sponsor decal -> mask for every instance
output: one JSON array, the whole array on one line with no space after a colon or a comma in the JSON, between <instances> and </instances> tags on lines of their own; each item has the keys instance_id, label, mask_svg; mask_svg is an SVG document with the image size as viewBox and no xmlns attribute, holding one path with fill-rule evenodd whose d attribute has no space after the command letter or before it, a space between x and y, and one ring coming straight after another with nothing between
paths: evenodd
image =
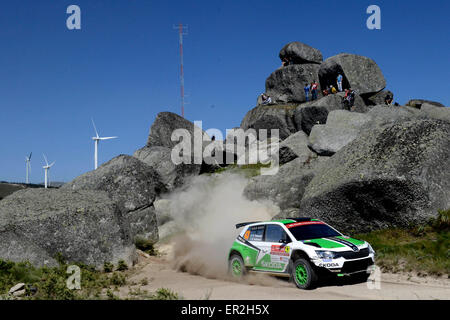
<instances>
[{"instance_id":1,"label":"sponsor decal","mask_svg":"<svg viewBox=\"0 0 450 320\"><path fill-rule=\"evenodd\" d=\"M258 251L259 253L260 249L254 245L253 244L242 237L240 236L238 236L237 240L247 246Z\"/></svg>"},{"instance_id":2,"label":"sponsor decal","mask_svg":"<svg viewBox=\"0 0 450 320\"><path fill-rule=\"evenodd\" d=\"M271 256L271 261L274 262L283 263L287 263L289 261L289 257L285 256Z\"/></svg>"},{"instance_id":3,"label":"sponsor decal","mask_svg":"<svg viewBox=\"0 0 450 320\"><path fill-rule=\"evenodd\" d=\"M359 248L357 246L350 242L346 240L341 239L334 237L330 238L327 238L327 239L340 243L349 247L355 252L358 252L359 250Z\"/></svg>"},{"instance_id":4,"label":"sponsor decal","mask_svg":"<svg viewBox=\"0 0 450 320\"><path fill-rule=\"evenodd\" d=\"M311 221L307 222L299 222L287 224L286 225L287 228L291 228L299 226L307 225L318 224L324 224L323 222L319 221Z\"/></svg>"},{"instance_id":5,"label":"sponsor decal","mask_svg":"<svg viewBox=\"0 0 450 320\"><path fill-rule=\"evenodd\" d=\"M272 245L270 254L272 255L289 256L289 249L286 250L286 247L281 245Z\"/></svg>"},{"instance_id":6,"label":"sponsor decal","mask_svg":"<svg viewBox=\"0 0 450 320\"><path fill-rule=\"evenodd\" d=\"M319 263L319 267L331 268L335 267L339 267L339 264L337 263Z\"/></svg>"},{"instance_id":7,"label":"sponsor decal","mask_svg":"<svg viewBox=\"0 0 450 320\"><path fill-rule=\"evenodd\" d=\"M274 262L265 262L265 261L261 263L261 266L266 268L275 269L281 269L283 268L283 264L282 263Z\"/></svg>"}]
</instances>

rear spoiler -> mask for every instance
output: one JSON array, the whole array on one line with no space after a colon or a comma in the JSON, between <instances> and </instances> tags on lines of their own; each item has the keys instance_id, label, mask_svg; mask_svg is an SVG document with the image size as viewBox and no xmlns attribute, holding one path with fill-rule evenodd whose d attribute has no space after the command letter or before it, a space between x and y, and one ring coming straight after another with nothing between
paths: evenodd
<instances>
[{"instance_id":1,"label":"rear spoiler","mask_svg":"<svg viewBox=\"0 0 450 320\"><path fill-rule=\"evenodd\" d=\"M236 229L238 229L242 227L247 226L247 225L260 222L261 221L256 221L252 222L247 222L239 223L235 225L236 227Z\"/></svg>"}]
</instances>

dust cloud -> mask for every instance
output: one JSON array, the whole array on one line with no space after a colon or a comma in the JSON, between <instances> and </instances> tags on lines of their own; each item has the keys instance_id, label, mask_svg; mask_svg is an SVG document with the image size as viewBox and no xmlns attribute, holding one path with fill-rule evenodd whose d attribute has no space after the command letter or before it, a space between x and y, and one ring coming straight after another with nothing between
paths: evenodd
<instances>
[{"instance_id":1,"label":"dust cloud","mask_svg":"<svg viewBox=\"0 0 450 320\"><path fill-rule=\"evenodd\" d=\"M205 175L193 178L188 185L181 190L173 192L165 198L169 200L169 209L172 222L170 242L172 246L172 264L178 270L210 278L230 279L227 274L228 266L228 252L240 230L236 230L235 224L242 222L269 220L279 212L279 208L271 202L263 202L251 201L245 198L242 193L249 179L235 173L223 173L209 176ZM271 285L271 281L265 277L252 275L245 280L250 283Z\"/></svg>"}]
</instances>

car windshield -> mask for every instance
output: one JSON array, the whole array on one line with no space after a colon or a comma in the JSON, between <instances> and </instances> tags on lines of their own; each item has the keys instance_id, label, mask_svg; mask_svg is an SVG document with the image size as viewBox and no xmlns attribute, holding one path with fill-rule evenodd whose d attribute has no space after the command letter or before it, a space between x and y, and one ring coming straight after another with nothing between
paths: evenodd
<instances>
[{"instance_id":1,"label":"car windshield","mask_svg":"<svg viewBox=\"0 0 450 320\"><path fill-rule=\"evenodd\" d=\"M289 230L294 236L298 240L305 240L329 237L341 236L342 235L327 225L322 223L317 224L302 224L288 228Z\"/></svg>"}]
</instances>

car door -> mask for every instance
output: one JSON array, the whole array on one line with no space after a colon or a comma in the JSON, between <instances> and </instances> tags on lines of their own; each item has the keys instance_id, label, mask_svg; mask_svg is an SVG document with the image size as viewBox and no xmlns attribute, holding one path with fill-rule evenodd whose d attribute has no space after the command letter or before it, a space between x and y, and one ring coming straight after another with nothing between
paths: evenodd
<instances>
[{"instance_id":1,"label":"car door","mask_svg":"<svg viewBox=\"0 0 450 320\"><path fill-rule=\"evenodd\" d=\"M265 225L256 225L249 228L243 237L248 241L247 246L247 255L244 259L245 264L252 267L257 268L261 260L265 255L269 254L269 251L264 241Z\"/></svg>"},{"instance_id":2,"label":"car door","mask_svg":"<svg viewBox=\"0 0 450 320\"><path fill-rule=\"evenodd\" d=\"M291 253L290 247L291 239L285 231L280 225L276 224L267 224L265 231L265 247L269 252L268 258L264 258L262 265L268 270L272 271L283 272L286 268L288 266Z\"/></svg>"}]
</instances>

